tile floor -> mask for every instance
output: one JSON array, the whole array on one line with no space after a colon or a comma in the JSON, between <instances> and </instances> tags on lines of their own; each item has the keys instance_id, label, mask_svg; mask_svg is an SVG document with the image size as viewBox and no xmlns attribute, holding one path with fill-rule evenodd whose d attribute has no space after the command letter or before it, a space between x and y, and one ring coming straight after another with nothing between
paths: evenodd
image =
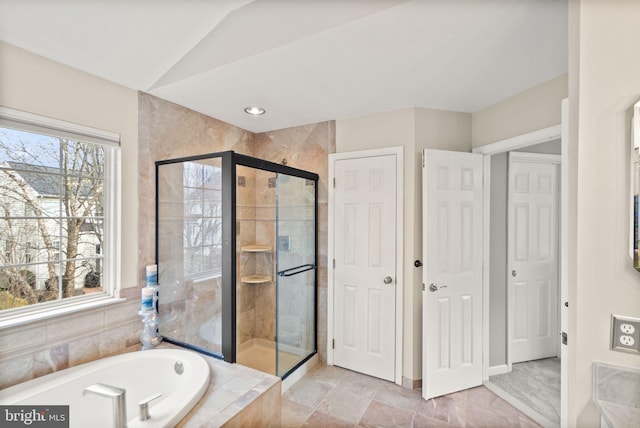
<instances>
[{"instance_id":1,"label":"tile floor","mask_svg":"<svg viewBox=\"0 0 640 428\"><path fill-rule=\"evenodd\" d=\"M556 358L543 359L513 364L513 370L509 373L490 377L490 382L540 415L538 421L548 421L543 425L560 426L560 394L561 384L560 359Z\"/></svg>"},{"instance_id":2,"label":"tile floor","mask_svg":"<svg viewBox=\"0 0 640 428\"><path fill-rule=\"evenodd\" d=\"M318 365L282 395L282 427L289 427L489 427L493 428L506 427L538 427L540 426L483 386L426 401L421 398L421 391L403 388L391 383L333 366Z\"/></svg>"}]
</instances>

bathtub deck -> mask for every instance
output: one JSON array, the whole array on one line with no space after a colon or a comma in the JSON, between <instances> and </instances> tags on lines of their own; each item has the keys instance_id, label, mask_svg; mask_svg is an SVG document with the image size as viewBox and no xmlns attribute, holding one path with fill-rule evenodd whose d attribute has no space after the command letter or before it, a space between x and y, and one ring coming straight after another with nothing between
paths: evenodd
<instances>
[{"instance_id":1,"label":"bathtub deck","mask_svg":"<svg viewBox=\"0 0 640 428\"><path fill-rule=\"evenodd\" d=\"M281 416L281 379L277 377L237 364L231 364L203 355L211 368L210 385L202 398L183 420L176 426L179 428L241 426L280 426ZM184 349L167 343L162 343L159 348L169 348Z\"/></svg>"}]
</instances>

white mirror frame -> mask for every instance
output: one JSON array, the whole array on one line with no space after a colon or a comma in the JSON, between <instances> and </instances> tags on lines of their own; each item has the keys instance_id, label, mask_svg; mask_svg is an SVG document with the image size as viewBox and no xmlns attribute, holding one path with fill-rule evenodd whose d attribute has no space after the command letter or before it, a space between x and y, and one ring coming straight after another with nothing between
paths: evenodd
<instances>
[{"instance_id":1,"label":"white mirror frame","mask_svg":"<svg viewBox=\"0 0 640 428\"><path fill-rule=\"evenodd\" d=\"M634 255L636 234L635 229L635 220L636 214L635 209L636 203L635 199L636 193L640 189L636 189L636 184L640 177L635 177L638 172L640 160L640 100L634 104L631 131L631 138L632 142L630 152L630 177L629 181L630 185L630 211L629 255L634 264L634 268L636 268Z\"/></svg>"}]
</instances>

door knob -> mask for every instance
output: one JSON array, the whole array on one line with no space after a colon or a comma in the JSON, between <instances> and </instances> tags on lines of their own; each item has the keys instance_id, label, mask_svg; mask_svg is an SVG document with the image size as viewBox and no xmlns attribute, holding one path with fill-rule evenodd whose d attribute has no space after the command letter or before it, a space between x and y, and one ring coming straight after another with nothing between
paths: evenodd
<instances>
[{"instance_id":1,"label":"door knob","mask_svg":"<svg viewBox=\"0 0 640 428\"><path fill-rule=\"evenodd\" d=\"M446 285L440 286L439 287L434 283L433 283L429 285L429 291L434 292L441 288L447 288L447 286Z\"/></svg>"},{"instance_id":2,"label":"door knob","mask_svg":"<svg viewBox=\"0 0 640 428\"><path fill-rule=\"evenodd\" d=\"M392 277L388 276L386 276L383 281L385 285L386 284L391 284L393 280Z\"/></svg>"},{"instance_id":3,"label":"door knob","mask_svg":"<svg viewBox=\"0 0 640 428\"><path fill-rule=\"evenodd\" d=\"M516 270L512 270L512 276L515 277L517 276L517 272Z\"/></svg>"}]
</instances>

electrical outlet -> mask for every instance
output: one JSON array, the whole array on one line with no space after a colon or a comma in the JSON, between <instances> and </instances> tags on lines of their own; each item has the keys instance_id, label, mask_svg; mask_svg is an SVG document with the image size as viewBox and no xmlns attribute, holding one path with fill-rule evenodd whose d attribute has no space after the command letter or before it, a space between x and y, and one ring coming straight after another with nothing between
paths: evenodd
<instances>
[{"instance_id":1,"label":"electrical outlet","mask_svg":"<svg viewBox=\"0 0 640 428\"><path fill-rule=\"evenodd\" d=\"M634 334L636 329L635 328L633 325L633 324L626 323L621 323L623 324L620 324L620 331L626 335L632 335Z\"/></svg>"},{"instance_id":2,"label":"electrical outlet","mask_svg":"<svg viewBox=\"0 0 640 428\"><path fill-rule=\"evenodd\" d=\"M612 315L612 326L611 349L618 351L636 353L640 353L640 318L628 317L626 316Z\"/></svg>"},{"instance_id":3,"label":"electrical outlet","mask_svg":"<svg viewBox=\"0 0 640 428\"><path fill-rule=\"evenodd\" d=\"M634 345L635 341L633 337L628 335L624 335L620 336L620 344L622 344L624 346L631 347Z\"/></svg>"}]
</instances>

